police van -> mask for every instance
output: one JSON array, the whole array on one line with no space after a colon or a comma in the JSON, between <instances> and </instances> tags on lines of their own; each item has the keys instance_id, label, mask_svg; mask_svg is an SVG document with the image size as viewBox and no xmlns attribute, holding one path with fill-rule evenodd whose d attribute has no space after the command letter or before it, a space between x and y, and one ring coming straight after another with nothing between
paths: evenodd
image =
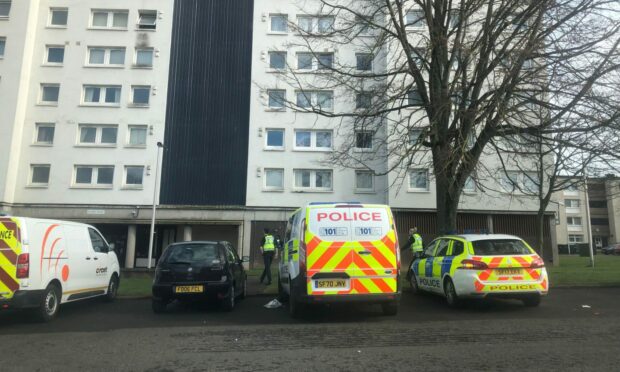
<instances>
[{"instance_id":1,"label":"police van","mask_svg":"<svg viewBox=\"0 0 620 372\"><path fill-rule=\"evenodd\" d=\"M361 302L381 304L384 314L393 316L397 313L400 296L399 279L400 255L393 215L389 206L354 203L311 203L294 212L288 221L279 267L278 284L280 296L283 300L288 300L290 313L294 317L299 316L306 304L313 303L344 302Z\"/></svg>"},{"instance_id":2,"label":"police van","mask_svg":"<svg viewBox=\"0 0 620 372\"><path fill-rule=\"evenodd\" d=\"M446 296L448 305L457 306L464 299L506 298L521 299L526 306L539 306L542 297L548 294L549 282L544 262L526 242L516 236L500 234L467 234L439 237L426 246L425 252L412 263L408 276L412 291L416 293L422 290Z\"/></svg>"},{"instance_id":3,"label":"police van","mask_svg":"<svg viewBox=\"0 0 620 372\"><path fill-rule=\"evenodd\" d=\"M60 304L103 295L106 300L113 300L118 292L120 268L117 257L103 237L94 227L80 223L19 217L0 217L0 309L21 308L32 308L39 319L47 322L57 315Z\"/></svg>"}]
</instances>

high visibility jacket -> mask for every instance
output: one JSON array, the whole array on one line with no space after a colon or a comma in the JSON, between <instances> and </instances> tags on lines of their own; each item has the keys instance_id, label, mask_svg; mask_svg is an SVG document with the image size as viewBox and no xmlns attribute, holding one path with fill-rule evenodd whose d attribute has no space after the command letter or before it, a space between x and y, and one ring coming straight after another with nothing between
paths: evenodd
<instances>
[{"instance_id":1,"label":"high visibility jacket","mask_svg":"<svg viewBox=\"0 0 620 372\"><path fill-rule=\"evenodd\" d=\"M272 235L268 234L264 236L265 241L263 245L263 251L266 252L271 252L275 250L274 238Z\"/></svg>"},{"instance_id":2,"label":"high visibility jacket","mask_svg":"<svg viewBox=\"0 0 620 372\"><path fill-rule=\"evenodd\" d=\"M411 245L411 249L414 253L423 251L423 242L421 237L419 234L415 233L414 235L413 233L413 241Z\"/></svg>"}]
</instances>

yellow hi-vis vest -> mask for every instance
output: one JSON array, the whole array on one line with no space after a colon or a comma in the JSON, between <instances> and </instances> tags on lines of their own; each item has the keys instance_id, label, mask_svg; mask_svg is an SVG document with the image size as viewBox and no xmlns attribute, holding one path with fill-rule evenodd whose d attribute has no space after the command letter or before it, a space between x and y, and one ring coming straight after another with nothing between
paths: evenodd
<instances>
[{"instance_id":1,"label":"yellow hi-vis vest","mask_svg":"<svg viewBox=\"0 0 620 372\"><path fill-rule=\"evenodd\" d=\"M422 239L420 235L416 233L416 234L412 235L414 240L411 246L412 253L413 252L422 252L423 250L423 243Z\"/></svg>"},{"instance_id":2,"label":"yellow hi-vis vest","mask_svg":"<svg viewBox=\"0 0 620 372\"><path fill-rule=\"evenodd\" d=\"M265 241L263 247L263 251L266 252L274 251L275 249L274 238L273 236L268 234L269 235L265 235Z\"/></svg>"}]
</instances>

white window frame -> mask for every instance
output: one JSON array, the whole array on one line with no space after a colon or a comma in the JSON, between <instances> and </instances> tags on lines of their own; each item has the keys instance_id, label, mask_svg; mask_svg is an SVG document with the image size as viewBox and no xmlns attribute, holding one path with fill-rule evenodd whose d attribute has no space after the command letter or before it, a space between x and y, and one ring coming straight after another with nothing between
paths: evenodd
<instances>
[{"instance_id":1,"label":"white window frame","mask_svg":"<svg viewBox=\"0 0 620 372\"><path fill-rule=\"evenodd\" d=\"M47 26L49 28L53 28L66 29L67 27L68 21L69 11L67 7L49 7L49 12ZM67 13L67 23L63 25L52 24L53 14L56 11L66 11Z\"/></svg>"},{"instance_id":2,"label":"white window frame","mask_svg":"<svg viewBox=\"0 0 620 372\"><path fill-rule=\"evenodd\" d=\"M372 152L375 147L375 134L373 131L369 130L355 130L354 133L354 151L357 152ZM358 134L370 134L371 138L371 146L369 147L358 147Z\"/></svg>"},{"instance_id":3,"label":"white window frame","mask_svg":"<svg viewBox=\"0 0 620 372\"><path fill-rule=\"evenodd\" d=\"M93 106L116 107L120 107L122 98L122 85L103 85L87 84L82 85L82 106ZM100 88L100 96L98 102L86 102L86 88ZM105 97L108 89L119 89L119 97L118 102L105 102Z\"/></svg>"},{"instance_id":4,"label":"white window frame","mask_svg":"<svg viewBox=\"0 0 620 372\"><path fill-rule=\"evenodd\" d=\"M271 50L267 52L268 64L268 69L272 71L282 71L286 69L287 65L287 61L288 53L285 51L275 50ZM284 65L282 68L278 68L272 67L271 60L272 55L276 55L276 54L280 55L284 55Z\"/></svg>"},{"instance_id":5,"label":"white window frame","mask_svg":"<svg viewBox=\"0 0 620 372\"><path fill-rule=\"evenodd\" d=\"M128 30L129 20L129 10L125 9L91 9L89 23L89 29L104 30ZM96 26L93 24L94 18L94 13L107 13L107 26ZM123 27L113 27L114 14L122 14L124 13L127 17L127 25Z\"/></svg>"},{"instance_id":6,"label":"white window frame","mask_svg":"<svg viewBox=\"0 0 620 372\"><path fill-rule=\"evenodd\" d=\"M4 59L4 58L6 51L6 37L2 36L1 38L0 36L0 42L2 43L2 47L0 55L0 60Z\"/></svg>"},{"instance_id":7,"label":"white window frame","mask_svg":"<svg viewBox=\"0 0 620 372\"><path fill-rule=\"evenodd\" d=\"M147 139L149 134L149 130L148 125L133 124L129 124L128 127L125 147L136 148L146 148L147 146ZM143 144L131 144L131 137L132 129L143 129L145 132L145 143Z\"/></svg>"},{"instance_id":8,"label":"white window frame","mask_svg":"<svg viewBox=\"0 0 620 372\"><path fill-rule=\"evenodd\" d=\"M355 109L361 111L366 110L372 108L373 100L374 96L373 92L365 91L361 91L363 92L357 92L355 98ZM365 96L369 98L369 102L368 106L359 106L360 100L361 102L360 97L362 97Z\"/></svg>"},{"instance_id":9,"label":"white window frame","mask_svg":"<svg viewBox=\"0 0 620 372\"><path fill-rule=\"evenodd\" d=\"M581 201L578 199L565 199L565 204L566 208L580 208L581 206ZM577 206L573 205L573 202L577 202Z\"/></svg>"},{"instance_id":10,"label":"white window frame","mask_svg":"<svg viewBox=\"0 0 620 372\"><path fill-rule=\"evenodd\" d=\"M270 13L268 17L268 33L273 34L277 34L284 35L288 34L289 27L288 22L288 14L280 13ZM286 28L284 31L274 30L272 28L272 18L276 18L274 17L282 17L286 18Z\"/></svg>"},{"instance_id":11,"label":"white window frame","mask_svg":"<svg viewBox=\"0 0 620 372\"><path fill-rule=\"evenodd\" d=\"M417 30L424 29L426 25L424 17L424 10L420 8L414 8L407 10L407 11L404 18L405 18L405 24L407 29L415 29ZM409 14L411 13L415 13L418 12L422 14L422 18L417 20L416 23L409 23Z\"/></svg>"},{"instance_id":12,"label":"white window frame","mask_svg":"<svg viewBox=\"0 0 620 372\"><path fill-rule=\"evenodd\" d=\"M10 18L10 14L12 6L12 1L10 0L2 0L0 3L8 3L9 5L8 9L8 13L5 15L0 15L0 19L8 19Z\"/></svg>"},{"instance_id":13,"label":"white window frame","mask_svg":"<svg viewBox=\"0 0 620 372\"><path fill-rule=\"evenodd\" d=\"M364 18L358 15L355 20L356 24L357 32L357 36L364 37L373 37L377 35L377 29L372 27L369 23L371 22L376 24L379 23L378 20L375 19L371 21L365 21ZM366 17L369 18L371 17Z\"/></svg>"},{"instance_id":14,"label":"white window frame","mask_svg":"<svg viewBox=\"0 0 620 372\"><path fill-rule=\"evenodd\" d=\"M118 125L114 124L101 124L79 123L78 128L76 142L76 146L81 147L117 147L118 139ZM95 128L96 132L95 138L95 142L81 142L81 134L83 128ZM102 141L103 129L113 128L116 129L116 139L114 143L103 143Z\"/></svg>"},{"instance_id":15,"label":"white window frame","mask_svg":"<svg viewBox=\"0 0 620 372\"><path fill-rule=\"evenodd\" d=\"M304 51L300 51L295 54L295 69L297 73L324 72L322 73L330 72L334 65L335 59L335 52L325 52L315 53ZM299 59L300 55L310 56L311 58L310 68L305 68L303 69L299 68ZM327 56L327 55L331 56L331 65L324 65L320 63L320 57L323 56Z\"/></svg>"},{"instance_id":16,"label":"white window frame","mask_svg":"<svg viewBox=\"0 0 620 372\"><path fill-rule=\"evenodd\" d=\"M51 165L49 164L42 164L38 163L36 164L30 164L30 168L29 173L27 185L30 187L48 187L51 175ZM48 175L47 182L34 182L33 179L34 175L34 171L36 167L43 168L47 168L48 170Z\"/></svg>"},{"instance_id":17,"label":"white window frame","mask_svg":"<svg viewBox=\"0 0 620 372\"><path fill-rule=\"evenodd\" d=\"M154 65L155 58L156 56L155 49L151 47L146 47L144 48L135 48L134 57L132 63L132 67L135 68L148 69L152 69ZM150 65L142 64L138 64L138 52L149 51L151 52L151 63Z\"/></svg>"},{"instance_id":18,"label":"white window frame","mask_svg":"<svg viewBox=\"0 0 620 372\"><path fill-rule=\"evenodd\" d=\"M302 112L305 110L313 111L311 110L319 110L325 112L334 112L334 92L331 90L309 90L305 91L297 90L295 93L295 104L297 109ZM324 108L319 106L319 98L318 100L320 94L331 94L331 107ZM309 94L310 98L310 107L299 106L298 104L299 102L298 97L299 94L303 94L307 97Z\"/></svg>"},{"instance_id":19,"label":"white window frame","mask_svg":"<svg viewBox=\"0 0 620 372\"><path fill-rule=\"evenodd\" d=\"M87 50L86 61L85 66L89 67L104 68L124 68L126 59L126 47L116 47L104 46L106 47L98 46L89 46ZM104 50L104 63L90 63L91 52L94 50ZM123 64L114 64L110 63L112 51L117 51L122 49L123 53Z\"/></svg>"},{"instance_id":20,"label":"white window frame","mask_svg":"<svg viewBox=\"0 0 620 372\"><path fill-rule=\"evenodd\" d=\"M334 184L333 169L312 169L300 168L298 169L293 169L293 190L300 192L306 191L317 192L333 192ZM331 187L327 188L323 187L316 187L316 176L317 172L329 172L331 175ZM310 172L310 186L308 187L299 186L295 185L297 172Z\"/></svg>"},{"instance_id":21,"label":"white window frame","mask_svg":"<svg viewBox=\"0 0 620 372\"><path fill-rule=\"evenodd\" d=\"M265 136L264 149L267 150L277 151L281 151L285 150L286 139L285 136L286 133L284 128L266 128L264 138ZM282 145L280 146L271 146L268 144L269 134L271 132L282 132Z\"/></svg>"},{"instance_id":22,"label":"white window frame","mask_svg":"<svg viewBox=\"0 0 620 372\"><path fill-rule=\"evenodd\" d=\"M49 106L58 106L59 101L60 97L60 84L56 83L41 83L40 86L40 91L39 96L38 105ZM57 87L58 89L58 96L56 101L43 101L43 95L44 89L47 87Z\"/></svg>"},{"instance_id":23,"label":"white window frame","mask_svg":"<svg viewBox=\"0 0 620 372\"><path fill-rule=\"evenodd\" d=\"M35 129L33 141L33 145L46 147L53 146L54 140L56 134L55 127L55 123L50 123L38 122L40 123L35 123ZM53 132L52 141L50 142L42 142L38 141L40 128L53 128Z\"/></svg>"},{"instance_id":24,"label":"white window frame","mask_svg":"<svg viewBox=\"0 0 620 372\"><path fill-rule=\"evenodd\" d=\"M370 53L357 53L355 54L356 60L355 70L360 73L372 73L374 70L375 65L374 61L376 56L374 54ZM370 57L370 68L368 69L359 69L359 58L363 58L366 57Z\"/></svg>"},{"instance_id":25,"label":"white window frame","mask_svg":"<svg viewBox=\"0 0 620 372\"><path fill-rule=\"evenodd\" d=\"M333 143L334 139L333 130L307 129L295 129L294 134L293 151L306 151L325 152L329 152L333 151ZM329 133L331 137L331 147L317 147L317 133ZM297 134L301 132L310 132L310 147L297 146Z\"/></svg>"},{"instance_id":26,"label":"white window frame","mask_svg":"<svg viewBox=\"0 0 620 372\"><path fill-rule=\"evenodd\" d=\"M374 193L375 191L375 177L373 172L372 171L364 170L355 170L355 192L358 193ZM368 175L368 173L371 177L371 187L369 188L360 188L358 184L358 177L363 174Z\"/></svg>"},{"instance_id":27,"label":"white window frame","mask_svg":"<svg viewBox=\"0 0 620 372\"><path fill-rule=\"evenodd\" d=\"M130 100L131 98L130 104L129 102L130 107L143 107L145 108L150 106L151 104L151 98L153 91L153 87L149 85L132 85L131 88L131 93ZM147 89L148 87L148 102L144 103L138 103L134 102L134 94L136 89Z\"/></svg>"},{"instance_id":28,"label":"white window frame","mask_svg":"<svg viewBox=\"0 0 620 372\"><path fill-rule=\"evenodd\" d=\"M430 191L430 173L428 169L426 168L419 168L415 169L413 168L409 170L407 177L408 176L407 184L408 188L408 192L423 192L425 193ZM415 172L423 172L425 173L426 183L426 187L422 188L416 187L412 187L412 180L411 178L413 173L417 173Z\"/></svg>"},{"instance_id":29,"label":"white window frame","mask_svg":"<svg viewBox=\"0 0 620 372\"><path fill-rule=\"evenodd\" d=\"M585 242L583 234L569 234L568 237L568 243L576 244L583 243Z\"/></svg>"},{"instance_id":30,"label":"white window frame","mask_svg":"<svg viewBox=\"0 0 620 372\"><path fill-rule=\"evenodd\" d=\"M125 189L136 189L140 190L144 188L144 182L146 174L145 170L146 170L145 166L141 165L126 165L124 166L123 177L123 181L122 188ZM143 181L139 184L131 184L127 183L128 172L129 168L141 168L142 170L142 177L141 181Z\"/></svg>"},{"instance_id":31,"label":"white window frame","mask_svg":"<svg viewBox=\"0 0 620 372\"><path fill-rule=\"evenodd\" d=\"M82 164L78 164L73 166L72 184L71 182L72 188L93 188L108 189L112 189L114 184L114 177L115 169L114 165L96 165ZM84 183L77 183L77 172L78 168L92 168L91 177L91 183L88 184ZM101 184L97 183L99 169L103 169L104 168L109 169L110 167L113 171L112 176L112 183L108 184Z\"/></svg>"},{"instance_id":32,"label":"white window frame","mask_svg":"<svg viewBox=\"0 0 620 372\"><path fill-rule=\"evenodd\" d=\"M284 191L285 176L284 169L285 168L264 168L263 171L264 176L263 189L265 191ZM267 183L267 174L270 172L280 172L282 176L282 181L281 186L268 186Z\"/></svg>"},{"instance_id":33,"label":"white window frame","mask_svg":"<svg viewBox=\"0 0 620 372\"><path fill-rule=\"evenodd\" d=\"M470 175L466 180L466 181L463 187L463 192L468 194L472 194L476 193L478 188L476 179L474 176ZM472 187L468 187L468 182L472 182L470 183L474 186Z\"/></svg>"},{"instance_id":34,"label":"white window frame","mask_svg":"<svg viewBox=\"0 0 620 372\"><path fill-rule=\"evenodd\" d=\"M324 35L329 33L329 30L325 31L321 31L319 28L319 24L320 20L325 19L331 19L332 21L331 26L332 24L332 30L335 25L336 17L329 15L322 15L314 16L301 14L296 16L296 26L299 34L306 35ZM300 19L310 20L310 30L303 29L300 25Z\"/></svg>"},{"instance_id":35,"label":"white window frame","mask_svg":"<svg viewBox=\"0 0 620 372\"><path fill-rule=\"evenodd\" d=\"M428 135L427 131L428 129L427 125L422 127L418 127L410 128L408 132L407 131L408 140L408 144L409 146L413 146L417 145L420 138L423 134L426 134L424 140ZM414 132L419 132L414 141L413 137L412 139Z\"/></svg>"},{"instance_id":36,"label":"white window frame","mask_svg":"<svg viewBox=\"0 0 620 372\"><path fill-rule=\"evenodd\" d=\"M285 89L269 89L266 91L267 99L267 110L270 111L285 111L286 109L286 97L287 93ZM281 107L273 106L271 106L271 102L270 93L272 93L273 92L284 92L283 101L281 102L282 106Z\"/></svg>"},{"instance_id":37,"label":"white window frame","mask_svg":"<svg viewBox=\"0 0 620 372\"><path fill-rule=\"evenodd\" d=\"M500 184L505 192L510 193L514 193L519 190L520 180L521 176L519 171L506 171L501 173L500 180Z\"/></svg>"},{"instance_id":38,"label":"white window frame","mask_svg":"<svg viewBox=\"0 0 620 372\"><path fill-rule=\"evenodd\" d=\"M157 10L153 10L141 9L142 10L138 10L138 17L136 23L136 30L143 31L156 31L157 27L157 21L159 17L159 14ZM142 17L143 15L148 16L154 16L155 20L153 24L152 25L148 24L144 24L140 21L142 21Z\"/></svg>"},{"instance_id":39,"label":"white window frame","mask_svg":"<svg viewBox=\"0 0 620 372\"><path fill-rule=\"evenodd\" d=\"M49 44L45 46L45 52L43 64L47 66L61 66L64 64L64 60L66 49L65 45L57 45ZM63 49L63 61L61 62L49 62L49 55L50 49Z\"/></svg>"},{"instance_id":40,"label":"white window frame","mask_svg":"<svg viewBox=\"0 0 620 372\"><path fill-rule=\"evenodd\" d=\"M566 222L568 226L580 227L583 226L583 220L581 216L567 216L566 219L567 222ZM579 224L577 224L575 223L577 219L579 220Z\"/></svg>"}]
</instances>

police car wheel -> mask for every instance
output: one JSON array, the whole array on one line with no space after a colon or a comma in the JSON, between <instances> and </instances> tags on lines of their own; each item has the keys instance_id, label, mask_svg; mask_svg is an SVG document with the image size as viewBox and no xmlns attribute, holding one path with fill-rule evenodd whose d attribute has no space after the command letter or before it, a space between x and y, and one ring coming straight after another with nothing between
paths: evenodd
<instances>
[{"instance_id":1,"label":"police car wheel","mask_svg":"<svg viewBox=\"0 0 620 372\"><path fill-rule=\"evenodd\" d=\"M46 322L50 321L55 318L58 313L60 304L60 291L57 285L51 283L46 289L42 298L42 301L40 306L37 310L36 316L39 321Z\"/></svg>"},{"instance_id":2,"label":"police car wheel","mask_svg":"<svg viewBox=\"0 0 620 372\"><path fill-rule=\"evenodd\" d=\"M541 300L541 296L539 295L532 295L522 299L523 302L526 307L536 307L540 305Z\"/></svg>"},{"instance_id":3,"label":"police car wheel","mask_svg":"<svg viewBox=\"0 0 620 372\"><path fill-rule=\"evenodd\" d=\"M104 298L105 301L110 302L114 300L116 298L118 289L118 281L119 283L117 276L114 274L111 278L109 283L107 292Z\"/></svg>"},{"instance_id":4,"label":"police car wheel","mask_svg":"<svg viewBox=\"0 0 620 372\"><path fill-rule=\"evenodd\" d=\"M461 302L458 297L456 293L454 285L451 279L447 279L444 286L445 293L446 299L447 302L450 307L457 307L459 306Z\"/></svg>"},{"instance_id":5,"label":"police car wheel","mask_svg":"<svg viewBox=\"0 0 620 372\"><path fill-rule=\"evenodd\" d=\"M411 292L414 294L418 294L421 292L417 283L417 279L416 275L412 272L410 275L409 281L410 281Z\"/></svg>"},{"instance_id":6,"label":"police car wheel","mask_svg":"<svg viewBox=\"0 0 620 372\"><path fill-rule=\"evenodd\" d=\"M231 285L231 287L229 291L229 293L223 300L222 306L225 311L232 311L235 305L235 296L234 285Z\"/></svg>"}]
</instances>

